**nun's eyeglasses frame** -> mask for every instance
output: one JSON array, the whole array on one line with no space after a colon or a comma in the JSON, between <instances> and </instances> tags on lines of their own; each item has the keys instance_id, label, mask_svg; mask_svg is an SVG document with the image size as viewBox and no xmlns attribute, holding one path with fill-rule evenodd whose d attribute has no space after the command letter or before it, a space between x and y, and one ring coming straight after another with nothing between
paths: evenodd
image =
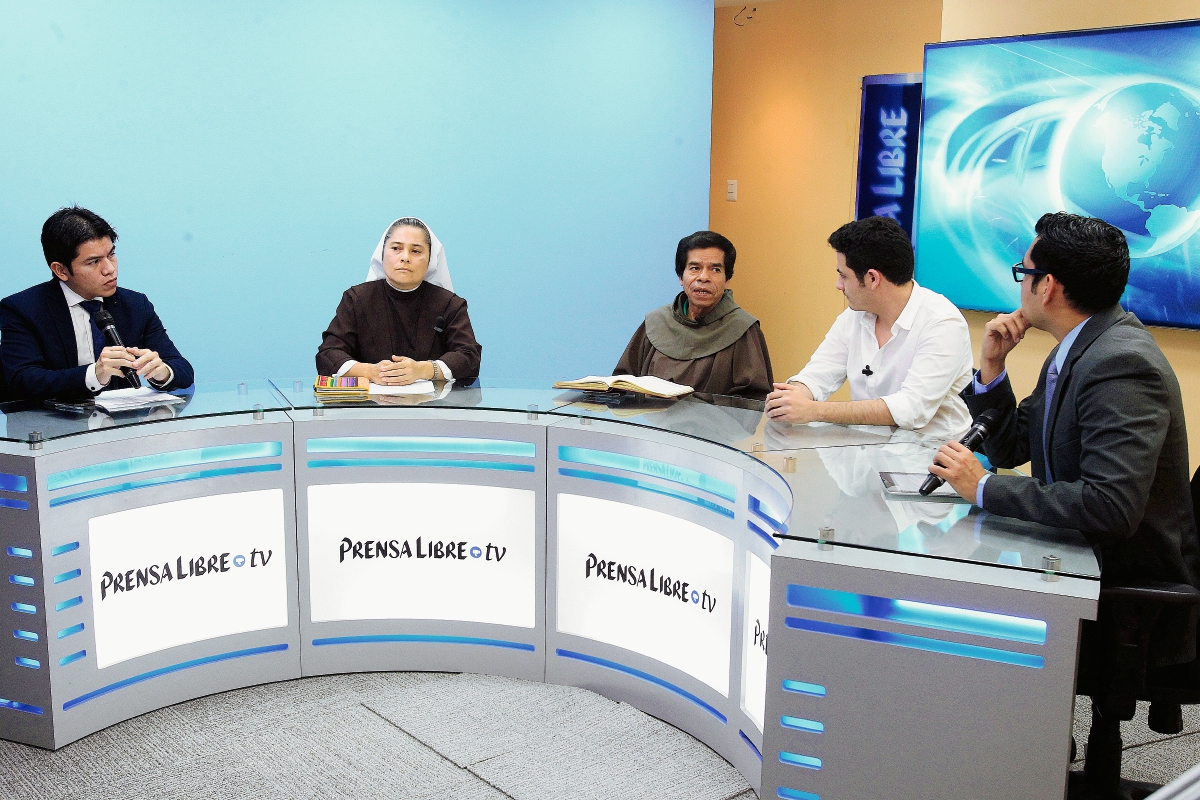
<instances>
[{"instance_id":1,"label":"nun's eyeglasses frame","mask_svg":"<svg viewBox=\"0 0 1200 800\"><path fill-rule=\"evenodd\" d=\"M1032 275L1036 276L1049 274L1047 271L1024 267L1023 262L1019 262L1011 266L1014 281L1018 283L1023 282L1025 275Z\"/></svg>"}]
</instances>

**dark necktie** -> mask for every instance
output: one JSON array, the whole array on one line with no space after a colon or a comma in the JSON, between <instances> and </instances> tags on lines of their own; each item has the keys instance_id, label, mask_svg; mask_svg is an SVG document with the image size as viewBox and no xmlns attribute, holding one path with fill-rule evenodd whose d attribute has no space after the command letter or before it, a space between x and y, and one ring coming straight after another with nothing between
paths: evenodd
<instances>
[{"instance_id":1,"label":"dark necktie","mask_svg":"<svg viewBox=\"0 0 1200 800\"><path fill-rule=\"evenodd\" d=\"M100 354L104 346L105 339L102 332L95 321L95 315L103 306L102 301L97 299L81 301L78 305L89 313L92 334L93 356L94 361L99 359Z\"/></svg>"},{"instance_id":2,"label":"dark necktie","mask_svg":"<svg viewBox=\"0 0 1200 800\"><path fill-rule=\"evenodd\" d=\"M1045 402L1043 422L1043 455L1045 467L1046 483L1048 484L1053 482L1048 454L1049 450L1048 433L1048 422L1052 405L1054 393L1059 375L1057 363L1057 359L1051 361L1047 370L1046 381Z\"/></svg>"}]
</instances>

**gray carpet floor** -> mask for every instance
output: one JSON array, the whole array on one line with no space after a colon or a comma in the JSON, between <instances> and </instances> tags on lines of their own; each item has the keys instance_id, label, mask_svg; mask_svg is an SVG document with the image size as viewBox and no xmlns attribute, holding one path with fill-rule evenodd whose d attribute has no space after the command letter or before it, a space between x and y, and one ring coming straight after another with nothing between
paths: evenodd
<instances>
[{"instance_id":1,"label":"gray carpet floor","mask_svg":"<svg viewBox=\"0 0 1200 800\"><path fill-rule=\"evenodd\" d=\"M367 673L304 679L244 689L180 704L121 723L53 753L0 740L0 796L6 800L188 798L377 798L480 800L596 799L601 800L754 800L754 792L730 765L694 738L628 705L579 689L481 675L429 673ZM1146 707L1140 706L1137 718L1123 727L1125 777L1164 784L1200 761L1200 708L1185 708L1185 732L1167 738L1146 728ZM1081 750L1090 720L1089 700L1078 698L1074 731Z\"/></svg>"},{"instance_id":2,"label":"gray carpet floor","mask_svg":"<svg viewBox=\"0 0 1200 800\"><path fill-rule=\"evenodd\" d=\"M756 796L734 768L694 738L626 704L614 702L586 690L481 675L428 673L368 673L304 679L249 688L179 704L121 723L54 752L0 741L0 797L7 799L96 798L377 798L480 800L560 798L710 800L751 800Z\"/></svg>"}]
</instances>

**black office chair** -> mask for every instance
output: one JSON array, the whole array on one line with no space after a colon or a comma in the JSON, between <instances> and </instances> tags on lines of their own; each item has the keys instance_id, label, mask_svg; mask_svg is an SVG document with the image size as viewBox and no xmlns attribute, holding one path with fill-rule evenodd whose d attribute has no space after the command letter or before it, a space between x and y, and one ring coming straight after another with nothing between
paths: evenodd
<instances>
[{"instance_id":1,"label":"black office chair","mask_svg":"<svg viewBox=\"0 0 1200 800\"><path fill-rule=\"evenodd\" d=\"M1098 644L1102 668L1080 673L1077 692L1093 697L1093 719L1089 734L1083 774L1073 773L1068 793L1068 800L1142 800L1161 786L1120 779L1123 744L1120 735L1120 723L1134 718L1137 700L1149 701L1148 727L1167 736L1183 731L1182 704L1200 704L1200 657L1189 663L1160 668L1147 669L1148 640L1158 617L1170 606L1200 605L1200 590L1185 584L1147 582L1143 584L1105 587L1100 592L1101 610L1105 623L1096 630L1102 639ZM1200 468L1191 481L1192 503L1200 521Z\"/></svg>"}]
</instances>

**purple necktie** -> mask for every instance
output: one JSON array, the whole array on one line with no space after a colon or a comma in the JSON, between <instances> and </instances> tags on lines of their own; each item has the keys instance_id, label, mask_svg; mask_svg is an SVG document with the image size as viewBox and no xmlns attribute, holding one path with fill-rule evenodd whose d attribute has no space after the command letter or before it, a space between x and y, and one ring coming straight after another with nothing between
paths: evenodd
<instances>
[{"instance_id":1,"label":"purple necktie","mask_svg":"<svg viewBox=\"0 0 1200 800\"><path fill-rule=\"evenodd\" d=\"M1052 405L1055 388L1059 375L1057 363L1057 358L1050 363L1047 371L1046 378L1045 401L1043 424L1043 455L1045 467L1046 483L1053 483L1048 454L1049 444L1047 437L1048 431L1048 422Z\"/></svg>"}]
</instances>

